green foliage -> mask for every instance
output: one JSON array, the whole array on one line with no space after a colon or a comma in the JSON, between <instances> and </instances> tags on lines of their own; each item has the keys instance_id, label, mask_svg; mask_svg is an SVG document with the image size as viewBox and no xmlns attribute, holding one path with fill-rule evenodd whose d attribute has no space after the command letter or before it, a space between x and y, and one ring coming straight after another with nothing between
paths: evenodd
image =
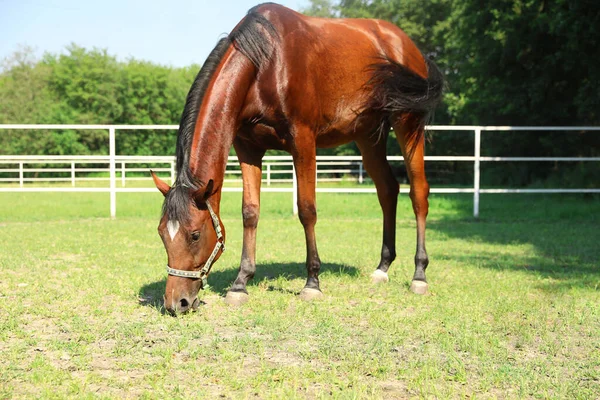
<instances>
[{"instance_id":1,"label":"green foliage","mask_svg":"<svg viewBox=\"0 0 600 400\"><path fill-rule=\"evenodd\" d=\"M0 123L100 124L177 124L184 105L187 92L200 66L172 68L132 59L122 63L105 50L96 49L88 50L72 44L63 54L44 54L41 60L36 60L31 49L27 48L20 50L4 63L0 79ZM108 136L106 131L4 131L0 139L0 153L7 154L105 154L108 150ZM175 131L129 131L120 135L117 141L117 153L122 154L140 155L161 154L175 154Z\"/></svg>"},{"instance_id":2,"label":"green foliage","mask_svg":"<svg viewBox=\"0 0 600 400\"><path fill-rule=\"evenodd\" d=\"M304 10L304 13L312 16L328 18L335 17L338 15L335 5L329 0L311 0L311 4L308 9Z\"/></svg>"},{"instance_id":3,"label":"green foliage","mask_svg":"<svg viewBox=\"0 0 600 400\"><path fill-rule=\"evenodd\" d=\"M457 100L448 111L452 122L471 124L524 125L596 125L600 123L598 108L598 87L600 83L600 57L596 50L599 36L600 8L584 1L558 1L552 2L495 0L486 2L484 7L472 0L453 0L447 23L448 29L442 37L444 49L442 59L452 89L446 100ZM536 156L596 156L600 154L600 135L594 132L546 132L485 135L485 151L491 155ZM507 184L523 185L557 176L574 175L565 171L581 170L582 166L561 165L553 170L539 165L521 164L512 168L496 164L485 177L490 184ZM568 179L561 183L575 185L576 179ZM590 85L595 87L594 94Z\"/></svg>"},{"instance_id":4,"label":"green foliage","mask_svg":"<svg viewBox=\"0 0 600 400\"><path fill-rule=\"evenodd\" d=\"M453 93L462 92L468 99L455 115L464 123L489 124L563 125L600 123L600 116L597 109L600 58L596 50L598 45L600 14L598 6L587 7L584 1L561 1L547 2L515 0L511 1L499 0L488 1L484 7L472 0L453 0L453 7L448 19L449 30L444 35L446 54L445 64L451 66L449 78L456 88ZM596 89L594 97L590 87L592 83Z\"/></svg>"},{"instance_id":5,"label":"green foliage","mask_svg":"<svg viewBox=\"0 0 600 400\"><path fill-rule=\"evenodd\" d=\"M92 124L101 124L116 121L123 112L123 107L119 102L119 94L122 88L119 73L119 65L115 57L108 55L107 51L94 49L90 51L74 45L67 47L68 54L52 55L47 53L42 60L42 64L47 65L52 72L48 81L49 88L60 102L60 109L59 118L63 118L67 121Z\"/></svg>"},{"instance_id":6,"label":"green foliage","mask_svg":"<svg viewBox=\"0 0 600 400\"><path fill-rule=\"evenodd\" d=\"M0 76L0 123L51 123L50 115L57 111L57 103L47 84L52 71L48 67L37 62L32 55L32 49L26 47L17 51L9 58L2 61L2 72ZM0 152L6 154L44 154L47 148L52 146L52 139L44 132L30 131L25 135L18 131L9 132L4 130L0 136Z\"/></svg>"}]
</instances>

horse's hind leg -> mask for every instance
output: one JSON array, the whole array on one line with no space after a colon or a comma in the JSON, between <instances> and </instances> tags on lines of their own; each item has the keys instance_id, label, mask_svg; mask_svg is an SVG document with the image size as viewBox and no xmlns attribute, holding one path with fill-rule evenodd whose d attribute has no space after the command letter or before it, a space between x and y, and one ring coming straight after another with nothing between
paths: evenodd
<instances>
[{"instance_id":1,"label":"horse's hind leg","mask_svg":"<svg viewBox=\"0 0 600 400\"><path fill-rule=\"evenodd\" d=\"M236 138L234 145L242 171L243 185L243 196L242 213L244 230L243 231L243 245L239 273L234 283L228 292L225 300L228 304L235 305L239 305L244 303L248 300L248 296L246 286L249 280L254 276L256 268L255 260L256 248L256 232L259 218L260 200L260 192L262 173L262 161L265 151L261 149L255 148L247 143L243 143Z\"/></svg>"},{"instance_id":2,"label":"horse's hind leg","mask_svg":"<svg viewBox=\"0 0 600 400\"><path fill-rule=\"evenodd\" d=\"M429 186L425 176L424 157L424 139L423 128L417 117L407 115L399 119L393 126L404 157L408 175L410 182L410 196L417 223L417 240L415 260L415 271L411 287L411 291L418 294L426 294L428 286L426 280L425 271L429 262L425 246L425 237L426 219L428 212L428 204Z\"/></svg>"},{"instance_id":3,"label":"horse's hind leg","mask_svg":"<svg viewBox=\"0 0 600 400\"><path fill-rule=\"evenodd\" d=\"M386 137L374 144L370 141L361 141L357 142L359 148L361 152L365 168L371 178L375 183L379 202L383 212L383 240L379 265L372 275L373 282L380 283L389 281L387 272L389 267L396 257L395 247L396 215L397 200L399 191L399 186L397 181L394 176L386 157Z\"/></svg>"}]
</instances>

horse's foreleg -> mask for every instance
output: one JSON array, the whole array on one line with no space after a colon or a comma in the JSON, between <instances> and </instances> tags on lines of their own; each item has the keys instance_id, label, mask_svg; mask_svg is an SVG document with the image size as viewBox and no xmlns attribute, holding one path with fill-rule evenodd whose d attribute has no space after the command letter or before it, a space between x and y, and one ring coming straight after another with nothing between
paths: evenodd
<instances>
[{"instance_id":1,"label":"horse's foreleg","mask_svg":"<svg viewBox=\"0 0 600 400\"><path fill-rule=\"evenodd\" d=\"M316 148L312 131L306 128L306 131L298 131L295 140L295 147L293 153L294 163L298 186L298 197L297 201L299 218L304 228L307 252L306 261L306 265L308 276L306 284L300 294L300 298L304 300L310 300L322 297L322 293L320 290L318 277L321 263L317 249L315 233L315 227L317 219L316 204Z\"/></svg>"},{"instance_id":2,"label":"horse's foreleg","mask_svg":"<svg viewBox=\"0 0 600 400\"><path fill-rule=\"evenodd\" d=\"M386 140L380 140L376 145L371 142L357 142L359 148L361 152L365 168L371 178L375 183L379 202L383 212L383 238L380 261L378 266L372 275L373 281L377 283L382 282L386 282L389 280L387 272L389 267L396 257L395 244L396 222L396 211L399 186L386 159Z\"/></svg>"},{"instance_id":3,"label":"horse's foreleg","mask_svg":"<svg viewBox=\"0 0 600 400\"><path fill-rule=\"evenodd\" d=\"M237 278L228 292L226 298L226 302L230 304L238 305L247 301L248 297L246 286L249 280L253 278L256 268L255 253L256 255L256 232L259 218L260 200L260 191L262 175L262 161L265 151L251 146L236 139L234 145L241 167L243 182L243 196L242 213L244 230L243 231L243 245L239 272Z\"/></svg>"},{"instance_id":4,"label":"horse's foreleg","mask_svg":"<svg viewBox=\"0 0 600 400\"><path fill-rule=\"evenodd\" d=\"M429 186L425 176L424 157L424 136L422 130L417 134L411 129L411 125L417 125L409 123L407 124L395 124L394 129L404 156L408 175L410 182L410 195L417 225L417 240L415 260L415 271L411 287L411 291L418 294L426 294L428 286L426 280L425 271L429 262L425 246L425 237L426 219L428 212L428 205Z\"/></svg>"}]
</instances>

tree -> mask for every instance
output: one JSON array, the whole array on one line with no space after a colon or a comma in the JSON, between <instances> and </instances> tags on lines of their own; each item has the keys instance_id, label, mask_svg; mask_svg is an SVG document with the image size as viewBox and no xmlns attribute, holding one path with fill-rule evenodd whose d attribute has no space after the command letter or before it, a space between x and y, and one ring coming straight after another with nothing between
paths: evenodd
<instances>
[{"instance_id":1,"label":"tree","mask_svg":"<svg viewBox=\"0 0 600 400\"><path fill-rule=\"evenodd\" d=\"M5 60L0 75L0 123L63 124L177 124L184 106L187 93L200 66L195 65L185 68L172 68L132 59L122 63L105 50L97 49L88 50L72 44L61 54L45 53L41 61L35 57L32 49L24 48ZM106 130L90 131L60 130L42 131L4 131L0 137L0 151L4 154L106 154L108 150L108 135ZM175 131L153 131L119 132L116 151L120 154L146 155L153 154L175 154Z\"/></svg>"},{"instance_id":2,"label":"tree","mask_svg":"<svg viewBox=\"0 0 600 400\"><path fill-rule=\"evenodd\" d=\"M332 18L338 16L337 7L333 4L331 0L311 0L311 5L306 9L302 10L303 13L309 15L316 17Z\"/></svg>"},{"instance_id":3,"label":"tree","mask_svg":"<svg viewBox=\"0 0 600 400\"><path fill-rule=\"evenodd\" d=\"M51 69L39 63L32 48L24 46L2 62L2 72L0 76L0 122L5 124L50 123L57 108L57 98L48 87L48 80L51 73ZM0 151L5 154L44 154L46 149L54 146L54 138L42 131L25 130L13 130L0 133Z\"/></svg>"}]
</instances>

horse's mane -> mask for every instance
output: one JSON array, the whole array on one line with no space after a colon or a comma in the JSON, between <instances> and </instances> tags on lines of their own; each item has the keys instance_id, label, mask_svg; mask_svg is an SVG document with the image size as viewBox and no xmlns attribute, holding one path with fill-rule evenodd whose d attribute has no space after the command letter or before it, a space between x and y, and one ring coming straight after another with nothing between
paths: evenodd
<instances>
[{"instance_id":1,"label":"horse's mane","mask_svg":"<svg viewBox=\"0 0 600 400\"><path fill-rule=\"evenodd\" d=\"M273 24L256 10L260 5L251 9L243 20L226 38L221 38L206 60L196 77L188 93L184 109L181 118L178 133L176 149L176 167L177 177L173 186L166 196L163 205L162 213L172 219L183 222L189 220L189 210L190 194L196 191L199 187L199 183L192 173L189 165L191 148L197 119L208 86L223 57L231 45L252 61L257 71L268 61L273 49L271 38L278 38L278 34Z\"/></svg>"}]
</instances>

